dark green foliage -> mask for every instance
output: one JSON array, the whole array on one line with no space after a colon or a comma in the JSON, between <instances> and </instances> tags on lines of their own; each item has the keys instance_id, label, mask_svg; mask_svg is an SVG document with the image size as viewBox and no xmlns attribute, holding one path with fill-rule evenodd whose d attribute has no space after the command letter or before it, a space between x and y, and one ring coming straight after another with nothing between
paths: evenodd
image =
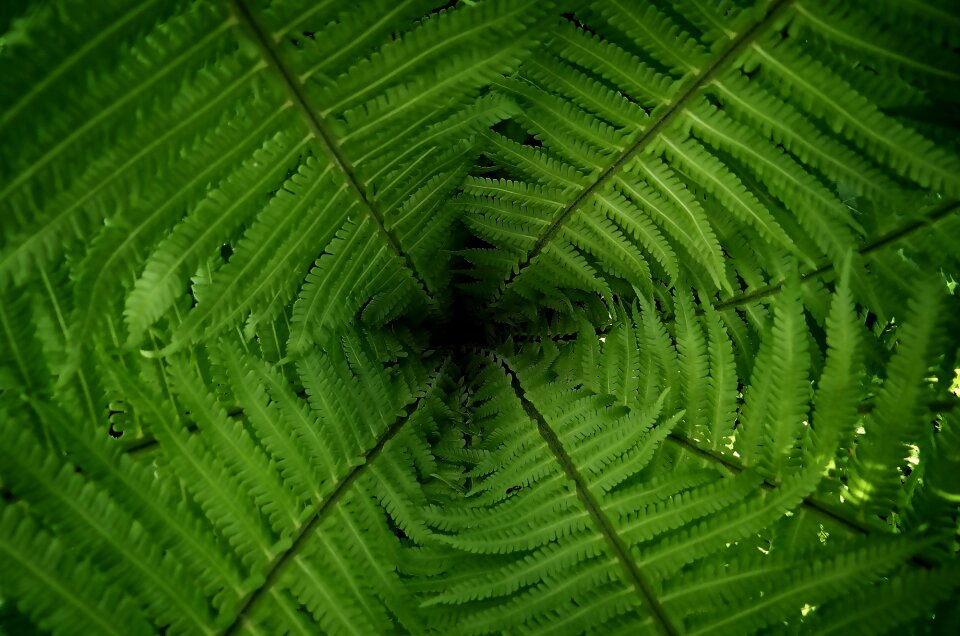
<instances>
[{"instance_id":1,"label":"dark green foliage","mask_svg":"<svg viewBox=\"0 0 960 636\"><path fill-rule=\"evenodd\" d=\"M960 502L960 309L955 292L960 254L960 14L951 0L570 0L102 0L15 0L0 10L0 634L548 633L552 634L955 633L958 625Z\"/></svg>"}]
</instances>

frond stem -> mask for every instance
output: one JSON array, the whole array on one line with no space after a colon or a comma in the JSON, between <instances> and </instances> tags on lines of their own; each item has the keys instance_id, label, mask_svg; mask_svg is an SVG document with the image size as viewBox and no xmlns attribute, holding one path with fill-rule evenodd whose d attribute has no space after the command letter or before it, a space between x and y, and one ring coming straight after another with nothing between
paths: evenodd
<instances>
[{"instance_id":1,"label":"frond stem","mask_svg":"<svg viewBox=\"0 0 960 636\"><path fill-rule=\"evenodd\" d=\"M322 503L308 522L303 525L294 537L290 548L276 559L269 568L262 584L250 593L238 610L235 619L223 632L225 636L235 634L244 625L247 615L254 610L266 592L285 572L292 560L305 546L307 540L326 516L335 506L364 469L378 457L387 443L395 437L420 405L421 397L407 406L404 415L391 425L378 439L375 445L366 453L363 463L356 466L340 481L332 492Z\"/></svg>"},{"instance_id":2,"label":"frond stem","mask_svg":"<svg viewBox=\"0 0 960 636\"><path fill-rule=\"evenodd\" d=\"M802 507L842 526L848 530L860 535L868 535L876 531L876 527L852 517L831 504L820 501L812 495L803 499L801 503ZM745 467L738 462L714 450L702 448L694 441L679 433L672 432L667 435L667 440L687 451L701 458L714 463L720 464L733 473L739 473L744 471ZM934 567L931 563L919 556L914 556L910 561L915 565L928 569ZM772 490L778 487L774 482L764 478L762 485L765 489Z\"/></svg>"},{"instance_id":3,"label":"frond stem","mask_svg":"<svg viewBox=\"0 0 960 636\"><path fill-rule=\"evenodd\" d=\"M283 81L290 99L300 112L309 130L318 141L330 160L340 169L349 184L395 255L403 261L406 267L412 274L432 305L433 299L426 282L416 267L410 255L403 250L398 239L386 227L383 214L367 194L366 188L357 176L352 164L339 150L339 144L327 127L323 117L314 112L307 103L300 84L288 70L281 60L269 35L264 32L242 0L226 0L241 24L245 25L256 43L264 60L276 71Z\"/></svg>"},{"instance_id":4,"label":"frond stem","mask_svg":"<svg viewBox=\"0 0 960 636\"><path fill-rule=\"evenodd\" d=\"M857 252L861 256L880 250L912 235L930 228L960 208L960 201L952 200L930 210L927 214L885 234L861 247ZM735 308L755 301L774 296L782 291L783 281L745 292L713 305L715 310L723 311ZM826 263L801 275L798 280L802 283L832 271L836 268L833 263ZM576 340L577 333L555 335L550 339L557 342ZM660 317L662 322L667 323L675 320L675 314L669 313ZM609 325L597 331L601 335L606 335L609 331ZM529 336L530 340L543 339L538 336ZM697 309L697 316L703 315L702 309Z\"/></svg>"},{"instance_id":5,"label":"frond stem","mask_svg":"<svg viewBox=\"0 0 960 636\"><path fill-rule=\"evenodd\" d=\"M702 73L695 74L680 94L630 146L588 186L584 188L543 233L529 253L511 273L491 301L496 303L520 274L543 250L562 227L589 198L594 193L616 175L625 164L645 149L676 116L684 109L703 87L709 83L748 46L785 10L792 4L795 0L776 0L763 17L744 31L725 48Z\"/></svg>"},{"instance_id":6,"label":"frond stem","mask_svg":"<svg viewBox=\"0 0 960 636\"><path fill-rule=\"evenodd\" d=\"M629 551L602 510L573 463L556 434L532 402L526 397L518 376L505 360L500 356L493 354L500 362L510 376L512 388L528 415L536 421L539 432L569 479L574 482L576 491L591 517L619 560L642 601L651 611L655 622L663 633L669 636L677 636L681 632L674 625L654 592L653 586L645 577L631 557Z\"/></svg>"},{"instance_id":7,"label":"frond stem","mask_svg":"<svg viewBox=\"0 0 960 636\"><path fill-rule=\"evenodd\" d=\"M904 238L908 237L933 225L945 218L960 207L960 201L954 200L932 209L928 214L882 236L864 246L857 252L862 256L884 248ZM782 289L784 283L782 281L750 292L738 295L714 305L714 309L721 311L729 309L778 294ZM827 263L800 276L800 283L835 270L834 263ZM674 316L664 317L664 321L672 320Z\"/></svg>"}]
</instances>

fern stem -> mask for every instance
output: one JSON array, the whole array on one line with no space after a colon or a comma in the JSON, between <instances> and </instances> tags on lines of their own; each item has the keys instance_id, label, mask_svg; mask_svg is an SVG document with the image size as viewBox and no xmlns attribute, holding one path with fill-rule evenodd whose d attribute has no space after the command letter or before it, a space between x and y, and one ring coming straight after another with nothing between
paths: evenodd
<instances>
[{"instance_id":1,"label":"fern stem","mask_svg":"<svg viewBox=\"0 0 960 636\"><path fill-rule=\"evenodd\" d=\"M264 60L281 78L287 90L290 99L300 112L309 130L318 141L331 162L338 167L384 238L396 256L402 260L425 294L430 305L434 304L429 288L409 254L403 251L398 238L386 228L383 214L367 194L366 188L357 176L350 161L340 152L338 143L325 124L324 118L316 113L308 106L299 81L294 78L283 63L270 38L261 28L246 5L242 0L226 0L241 24L245 25L259 49Z\"/></svg>"},{"instance_id":2,"label":"fern stem","mask_svg":"<svg viewBox=\"0 0 960 636\"><path fill-rule=\"evenodd\" d=\"M362 463L354 467L337 485L328 497L324 500L310 520L302 526L293 539L290 548L276 558L270 566L262 584L251 592L240 607L233 622L222 632L226 635L235 634L244 624L246 616L254 611L264 595L283 574L306 544L306 540L310 537L329 512L333 510L341 498L365 468L371 464L382 452L386 444L396 436L420 405L421 399L419 398L406 407L405 414L396 420L378 439L376 443L366 454Z\"/></svg>"},{"instance_id":3,"label":"fern stem","mask_svg":"<svg viewBox=\"0 0 960 636\"><path fill-rule=\"evenodd\" d=\"M494 354L510 376L512 388L528 415L536 421L539 432L569 479L573 482L577 493L591 517L619 560L642 601L651 610L654 620L666 636L676 636L682 632L674 625L665 609L658 599L651 584L645 577L631 557L628 549L604 513L570 458L556 434L536 407L525 395L518 376L505 360Z\"/></svg>"},{"instance_id":4,"label":"fern stem","mask_svg":"<svg viewBox=\"0 0 960 636\"><path fill-rule=\"evenodd\" d=\"M878 527L870 525L851 516L840 510L834 505L820 501L812 495L803 499L801 503L802 507L842 526L849 531L863 535L869 535L877 531ZM672 432L667 435L667 440L695 455L710 462L720 464L734 473L740 473L746 470L744 466L730 458L714 450L702 448L694 441L679 433ZM915 556L910 560L914 565L927 569L934 568L933 564L919 556ZM776 484L764 478L762 485L765 489L772 490L778 488Z\"/></svg>"},{"instance_id":5,"label":"fern stem","mask_svg":"<svg viewBox=\"0 0 960 636\"><path fill-rule=\"evenodd\" d=\"M960 208L960 201L952 200L934 208L925 215L899 228L890 231L860 248L857 253L862 256L878 251L922 231L930 229L936 224ZM735 308L755 301L774 296L782 291L784 282L780 281L749 292L745 292L713 305L714 310L723 311ZM834 263L827 263L800 275L799 279L801 283L831 272L835 269ZM554 342L576 340L577 333L557 335L551 338ZM672 312L661 316L661 321L665 323L674 321L676 317ZM609 326L597 331L599 335L606 335L609 330ZM703 316L703 309L698 309L696 315ZM536 339L540 336L531 336L531 339Z\"/></svg>"},{"instance_id":6,"label":"fern stem","mask_svg":"<svg viewBox=\"0 0 960 636\"><path fill-rule=\"evenodd\" d=\"M725 48L702 73L695 74L682 90L680 94L630 146L588 186L584 188L543 233L528 254L511 273L491 301L496 303L520 274L543 250L564 225L588 199L620 171L623 166L646 148L673 120L702 89L716 77L778 17L795 0L776 0L763 17L744 31Z\"/></svg>"},{"instance_id":7,"label":"fern stem","mask_svg":"<svg viewBox=\"0 0 960 636\"><path fill-rule=\"evenodd\" d=\"M931 210L928 214L886 234L865 245L857 252L861 255L865 255L884 248L898 241L930 227L960 208L960 201L950 201ZM774 296L782 290L784 282L782 281L750 292L738 295L714 305L714 309L721 311L737 307L757 300ZM828 263L807 272L800 276L800 283L833 271L836 266L832 263ZM675 316L671 315L663 318L664 322L672 320Z\"/></svg>"}]
</instances>

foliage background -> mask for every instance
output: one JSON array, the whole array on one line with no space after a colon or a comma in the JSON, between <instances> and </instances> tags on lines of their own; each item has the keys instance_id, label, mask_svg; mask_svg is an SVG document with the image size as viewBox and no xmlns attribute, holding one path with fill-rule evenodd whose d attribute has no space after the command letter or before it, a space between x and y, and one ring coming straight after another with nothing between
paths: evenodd
<instances>
[{"instance_id":1,"label":"foliage background","mask_svg":"<svg viewBox=\"0 0 960 636\"><path fill-rule=\"evenodd\" d=\"M956 275L960 250L959 13L951 0L699 0L647 1L340 0L13 0L0 8L0 630L6 633L555 633L956 632L960 455Z\"/></svg>"}]
</instances>

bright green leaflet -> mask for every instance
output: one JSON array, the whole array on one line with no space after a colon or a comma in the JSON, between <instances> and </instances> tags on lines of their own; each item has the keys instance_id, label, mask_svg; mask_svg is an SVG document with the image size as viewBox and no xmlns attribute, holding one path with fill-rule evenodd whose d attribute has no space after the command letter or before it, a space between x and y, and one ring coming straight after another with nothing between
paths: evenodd
<instances>
[{"instance_id":1,"label":"bright green leaflet","mask_svg":"<svg viewBox=\"0 0 960 636\"><path fill-rule=\"evenodd\" d=\"M960 11L952 0L456 0L11 0L0 15L0 634L548 634L953 633L960 631L960 301Z\"/></svg>"}]
</instances>

